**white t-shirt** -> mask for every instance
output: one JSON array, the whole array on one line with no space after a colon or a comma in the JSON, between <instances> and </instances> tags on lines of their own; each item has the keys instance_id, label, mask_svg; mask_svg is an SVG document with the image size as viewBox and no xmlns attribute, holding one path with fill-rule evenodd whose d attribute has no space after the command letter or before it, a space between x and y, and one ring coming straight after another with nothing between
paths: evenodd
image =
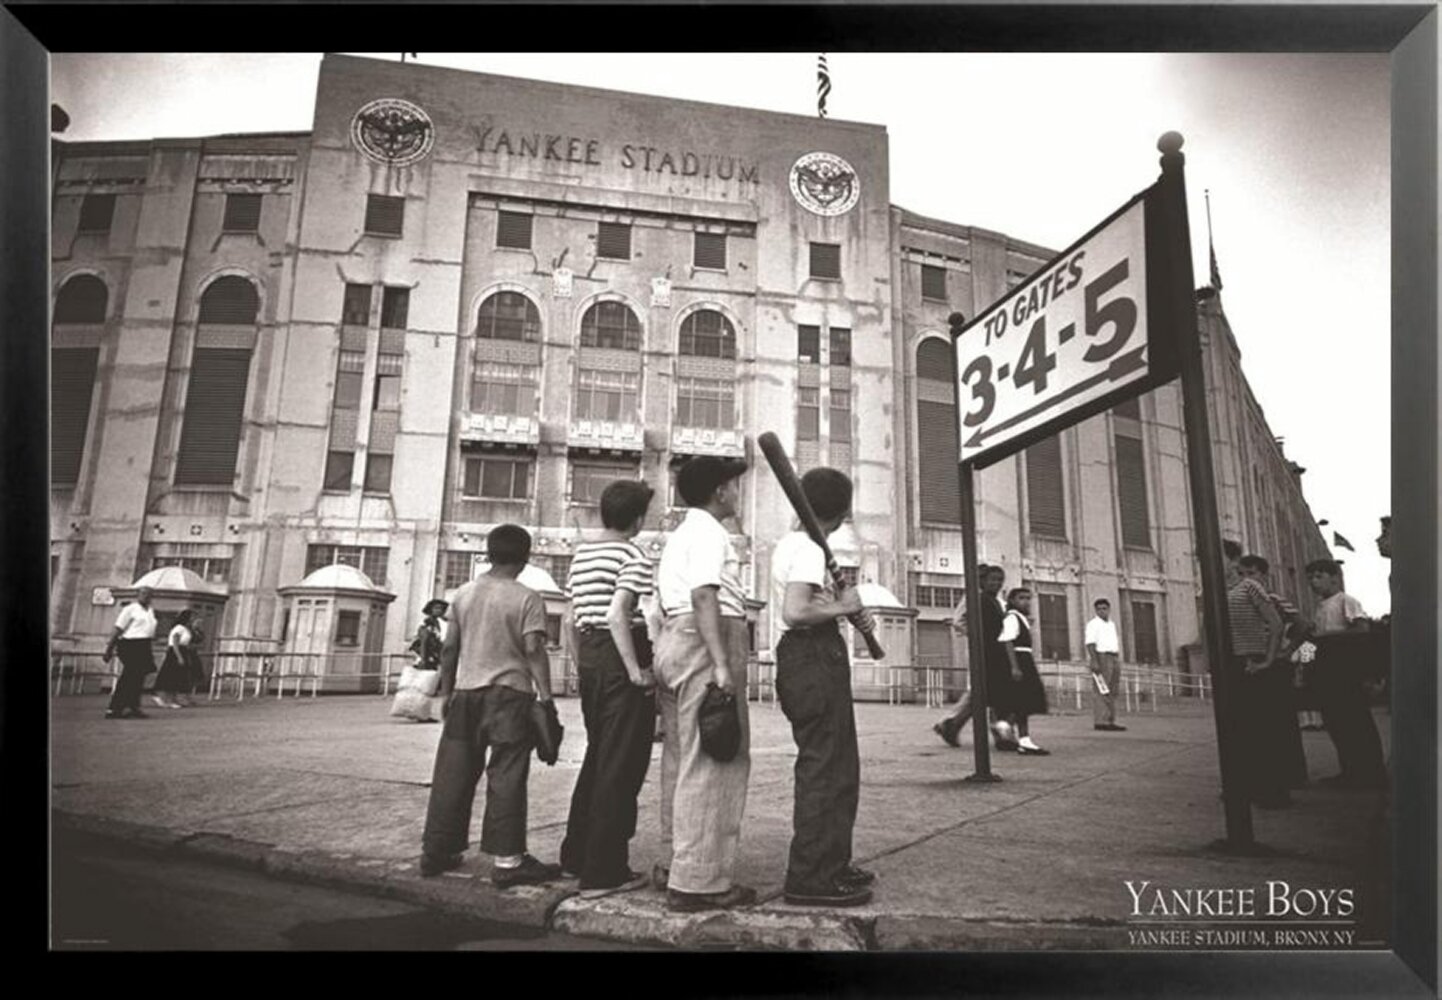
<instances>
[{"instance_id":1,"label":"white t-shirt","mask_svg":"<svg viewBox=\"0 0 1442 1000\"><path fill-rule=\"evenodd\" d=\"M783 537L777 544L773 552L771 569L773 602L771 606L780 631L790 630L784 619L786 593L789 583L806 583L822 588L828 600L834 599L833 589L829 585L823 550L803 531L794 531Z\"/></svg>"},{"instance_id":2,"label":"white t-shirt","mask_svg":"<svg viewBox=\"0 0 1442 1000\"><path fill-rule=\"evenodd\" d=\"M192 641L192 633L185 625L177 624L171 629L168 639L169 646L184 646L189 645Z\"/></svg>"},{"instance_id":3,"label":"white t-shirt","mask_svg":"<svg viewBox=\"0 0 1442 1000\"><path fill-rule=\"evenodd\" d=\"M1104 620L1097 616L1089 621L1085 628L1084 646L1094 646L1097 653L1119 653L1119 641L1115 623L1110 620Z\"/></svg>"},{"instance_id":4,"label":"white t-shirt","mask_svg":"<svg viewBox=\"0 0 1442 1000\"><path fill-rule=\"evenodd\" d=\"M1346 631L1350 622L1367 617L1359 600L1341 591L1317 603L1314 615L1314 623L1318 632L1325 633Z\"/></svg>"},{"instance_id":5,"label":"white t-shirt","mask_svg":"<svg viewBox=\"0 0 1442 1000\"><path fill-rule=\"evenodd\" d=\"M723 617L745 618L745 597L740 581L740 562L724 526L708 512L699 508L691 508L682 522L668 538L656 572L656 587L664 613L672 616L692 613L691 593L694 589L705 586L719 587L720 612Z\"/></svg>"},{"instance_id":6,"label":"white t-shirt","mask_svg":"<svg viewBox=\"0 0 1442 1000\"><path fill-rule=\"evenodd\" d=\"M1022 616L1021 612L1015 609L1008 609L1004 617L1002 629L998 637L998 642L1014 642L1021 637L1021 624Z\"/></svg>"},{"instance_id":7,"label":"white t-shirt","mask_svg":"<svg viewBox=\"0 0 1442 1000\"><path fill-rule=\"evenodd\" d=\"M114 627L123 630L120 639L153 639L157 630L157 621L153 608L142 607L138 602L132 602L121 608Z\"/></svg>"}]
</instances>

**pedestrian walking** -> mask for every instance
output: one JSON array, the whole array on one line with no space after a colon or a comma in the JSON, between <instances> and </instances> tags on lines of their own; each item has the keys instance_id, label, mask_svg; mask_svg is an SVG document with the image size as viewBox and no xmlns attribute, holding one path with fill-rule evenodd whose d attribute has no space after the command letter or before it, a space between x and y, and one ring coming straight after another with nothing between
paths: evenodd
<instances>
[{"instance_id":1,"label":"pedestrian walking","mask_svg":"<svg viewBox=\"0 0 1442 1000\"><path fill-rule=\"evenodd\" d=\"M1364 685L1371 666L1367 659L1377 654L1368 634L1369 621L1360 602L1342 589L1341 566L1335 560L1323 559L1310 562L1306 568L1309 585L1319 600L1314 611L1311 640L1316 646L1316 659L1311 666L1324 723L1338 755L1341 773L1321 780L1325 784L1355 789L1384 789L1388 782L1381 744Z\"/></svg>"},{"instance_id":2,"label":"pedestrian walking","mask_svg":"<svg viewBox=\"0 0 1442 1000\"><path fill-rule=\"evenodd\" d=\"M997 750L1011 750L1016 748L1009 725L998 717L995 708L998 692L1009 684L1009 674L1004 653L997 641L1005 612L1005 605L1000 595L1005 579L1005 570L999 566L980 564L977 573L982 591L983 668L986 672L993 737ZM950 746L959 747L958 733L972 717L972 692L969 688L944 719L933 726L933 730ZM964 634L967 627L964 597L953 617L953 629Z\"/></svg>"},{"instance_id":3,"label":"pedestrian walking","mask_svg":"<svg viewBox=\"0 0 1442 1000\"><path fill-rule=\"evenodd\" d=\"M648 770L656 718L652 647L639 601L654 592L652 561L633 541L642 528L654 491L645 482L622 480L607 485L599 503L604 532L598 541L580 544L575 551L566 585L577 636L575 647L587 748L573 792L560 858L564 871L578 876L582 898L596 898L645 886L648 878L629 868L629 842L636 830L638 796Z\"/></svg>"},{"instance_id":4,"label":"pedestrian walking","mask_svg":"<svg viewBox=\"0 0 1442 1000\"><path fill-rule=\"evenodd\" d=\"M1102 731L1125 731L1126 727L1116 723L1115 708L1115 694L1119 687L1121 678L1119 655L1120 650L1119 639L1115 623L1110 620L1111 604L1105 597L1094 600L1094 616L1084 628L1084 642L1093 676L1091 698L1093 707L1094 729Z\"/></svg>"},{"instance_id":5,"label":"pedestrian walking","mask_svg":"<svg viewBox=\"0 0 1442 1000\"><path fill-rule=\"evenodd\" d=\"M853 834L859 801L860 767L847 646L839 627L840 618L854 614L869 617L854 586L836 593L829 578L823 550L803 531L793 531L778 542L772 554L772 607L779 609L784 631L776 647L776 693L783 713L790 723L797 750L794 772L793 836L790 844L785 889L786 902L802 905L855 906L870 901L873 874L852 864ZM824 467L810 470L801 477L801 487L822 528L829 535L843 523L850 512L853 489L850 479L838 470Z\"/></svg>"},{"instance_id":6,"label":"pedestrian walking","mask_svg":"<svg viewBox=\"0 0 1442 1000\"><path fill-rule=\"evenodd\" d=\"M1238 683L1238 698L1247 758L1251 764L1247 770L1249 798L1260 808L1285 808L1291 804L1272 707L1274 692L1269 685L1275 678L1255 676L1273 667L1282 645L1282 619L1255 576L1259 568L1264 572L1266 563L1257 556L1242 556L1240 545L1228 539L1225 543L1228 616L1231 634L1231 665Z\"/></svg>"},{"instance_id":7,"label":"pedestrian walking","mask_svg":"<svg viewBox=\"0 0 1442 1000\"><path fill-rule=\"evenodd\" d=\"M390 715L420 722L441 721L443 706L439 692L441 653L449 627L445 617L449 607L448 601L435 597L422 608L423 619L409 648L416 658L403 669L392 704Z\"/></svg>"},{"instance_id":8,"label":"pedestrian walking","mask_svg":"<svg viewBox=\"0 0 1442 1000\"><path fill-rule=\"evenodd\" d=\"M1012 588L1007 597L1007 610L998 640L1004 651L1009 671L1009 684L1003 687L1003 697L998 703L998 713L1010 723L1016 735L1015 751L1023 755L1049 755L1050 751L1043 749L1030 738L1029 716L1046 714L1048 707L1045 690L1034 660L1029 617L1032 595L1028 588Z\"/></svg>"},{"instance_id":9,"label":"pedestrian walking","mask_svg":"<svg viewBox=\"0 0 1442 1000\"><path fill-rule=\"evenodd\" d=\"M470 821L477 785L483 772L487 780L480 850L492 858L491 880L499 888L550 881L560 875L560 865L539 862L526 851L529 761L536 739L531 706L552 700L544 605L539 595L516 580L529 561L532 536L522 527L504 523L486 535L491 571L457 590L451 608L452 624L443 643L439 670L444 722L437 752L422 841L421 875L433 876L460 866L469 838Z\"/></svg>"},{"instance_id":10,"label":"pedestrian walking","mask_svg":"<svg viewBox=\"0 0 1442 1000\"><path fill-rule=\"evenodd\" d=\"M153 643L157 627L157 619L151 604L153 593L149 586L137 589L135 600L123 606L117 616L113 633L102 656L103 663L110 664L118 652L122 666L121 673L116 680L105 718L149 718L140 708L145 677L156 670L153 652Z\"/></svg>"},{"instance_id":11,"label":"pedestrian walking","mask_svg":"<svg viewBox=\"0 0 1442 1000\"><path fill-rule=\"evenodd\" d=\"M676 487L689 512L670 536L658 565L656 583L665 620L656 650L657 697L664 728L661 785L662 860L653 874L653 881L668 888L668 908L684 912L748 905L756 900L756 891L733 880L750 768L746 667L749 645L738 557L722 522L736 513L738 479L747 469L744 461L702 456L688 460L677 472ZM710 757L703 748L698 713L710 685L734 694L740 733L739 751L725 762Z\"/></svg>"},{"instance_id":12,"label":"pedestrian walking","mask_svg":"<svg viewBox=\"0 0 1442 1000\"><path fill-rule=\"evenodd\" d=\"M182 709L181 696L192 689L194 672L193 660L195 656L193 647L194 637L192 629L194 614L191 609L184 609L177 615L176 622L168 634L166 655L152 685L152 702L159 708Z\"/></svg>"}]
</instances>

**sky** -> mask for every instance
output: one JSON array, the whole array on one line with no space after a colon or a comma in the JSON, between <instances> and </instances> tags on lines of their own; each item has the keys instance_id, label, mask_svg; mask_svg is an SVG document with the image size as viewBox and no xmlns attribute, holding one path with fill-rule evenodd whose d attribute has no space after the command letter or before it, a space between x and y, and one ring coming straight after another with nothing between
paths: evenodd
<instances>
[{"instance_id":1,"label":"sky","mask_svg":"<svg viewBox=\"0 0 1442 1000\"><path fill-rule=\"evenodd\" d=\"M1255 396L1289 457L1307 469L1302 488L1329 544L1336 530L1357 548L1333 550L1346 563L1347 587L1373 616L1389 611L1388 563L1375 552L1380 516L1390 512L1390 438L1389 64L1387 54L829 53L829 118L886 125L890 144L891 202L920 214L993 230L1060 251L1159 176L1157 138L1171 129L1183 134L1196 286L1208 282L1206 190L1211 194L1211 229L1223 286L1221 298ZM321 54L56 54L52 55L52 96L71 116L66 141L135 139L310 129ZM419 53L424 64L808 115L816 114L815 53L465 53ZM399 53L351 53L395 60Z\"/></svg>"}]
</instances>

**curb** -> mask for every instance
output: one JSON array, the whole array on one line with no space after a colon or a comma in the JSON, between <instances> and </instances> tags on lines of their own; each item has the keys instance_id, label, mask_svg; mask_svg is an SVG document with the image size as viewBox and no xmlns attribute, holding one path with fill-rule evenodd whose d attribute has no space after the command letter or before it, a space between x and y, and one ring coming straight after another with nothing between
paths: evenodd
<instances>
[{"instance_id":1,"label":"curb","mask_svg":"<svg viewBox=\"0 0 1442 1000\"><path fill-rule=\"evenodd\" d=\"M462 871L422 879L415 863L296 850L199 830L172 829L52 808L52 827L117 841L152 852L254 871L280 880L342 888L406 902L458 916L612 942L693 950L872 952L925 951L1103 950L1117 948L1121 925L1113 922L971 919L935 916L751 908L695 914L669 913L663 895L635 893L582 901L574 887L518 886L501 892L473 873Z\"/></svg>"}]
</instances>

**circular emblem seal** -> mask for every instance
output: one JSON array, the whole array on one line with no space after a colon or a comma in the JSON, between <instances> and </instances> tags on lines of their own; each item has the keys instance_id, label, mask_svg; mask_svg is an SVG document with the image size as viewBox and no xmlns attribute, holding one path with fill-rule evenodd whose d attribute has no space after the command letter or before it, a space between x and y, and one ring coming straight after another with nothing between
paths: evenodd
<instances>
[{"instance_id":1,"label":"circular emblem seal","mask_svg":"<svg viewBox=\"0 0 1442 1000\"><path fill-rule=\"evenodd\" d=\"M428 115L417 105L401 99L378 99L365 104L354 116L351 127L352 141L356 148L371 159L393 166L404 166L418 161L430 152L434 139L434 127Z\"/></svg>"},{"instance_id":2,"label":"circular emblem seal","mask_svg":"<svg viewBox=\"0 0 1442 1000\"><path fill-rule=\"evenodd\" d=\"M838 216L850 210L859 199L860 185L856 173L849 163L838 156L824 152L812 152L801 157L794 163L790 175L790 188L797 202L812 213L824 216Z\"/></svg>"}]
</instances>

